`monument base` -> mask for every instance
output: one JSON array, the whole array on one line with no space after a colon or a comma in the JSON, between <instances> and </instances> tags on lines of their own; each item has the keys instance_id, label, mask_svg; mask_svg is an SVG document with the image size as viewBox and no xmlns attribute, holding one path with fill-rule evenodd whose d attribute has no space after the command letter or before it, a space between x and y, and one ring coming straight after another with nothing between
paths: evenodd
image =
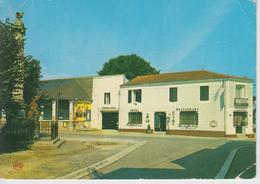
<instances>
[{"instance_id":1,"label":"monument base","mask_svg":"<svg viewBox=\"0 0 260 184\"><path fill-rule=\"evenodd\" d=\"M59 137L55 139L51 141L52 140L47 141L49 140L44 141L40 140L42 141L35 141L34 144L31 145L31 149L34 150L50 150L57 149L66 141L62 139L59 138L61 137Z\"/></svg>"}]
</instances>

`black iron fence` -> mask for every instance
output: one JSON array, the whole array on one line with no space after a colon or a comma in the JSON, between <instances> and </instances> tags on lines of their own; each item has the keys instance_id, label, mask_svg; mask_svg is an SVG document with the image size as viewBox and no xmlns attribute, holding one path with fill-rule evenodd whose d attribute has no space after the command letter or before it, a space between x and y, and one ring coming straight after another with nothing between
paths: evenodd
<instances>
[{"instance_id":1,"label":"black iron fence","mask_svg":"<svg viewBox=\"0 0 260 184\"><path fill-rule=\"evenodd\" d=\"M5 151L17 149L22 148L27 148L28 146L29 145L33 143L34 135L35 124L32 121L18 120L15 122L5 123L0 129L0 151Z\"/></svg>"},{"instance_id":2,"label":"black iron fence","mask_svg":"<svg viewBox=\"0 0 260 184\"><path fill-rule=\"evenodd\" d=\"M42 140L53 140L57 138L58 136L58 122L56 121L40 121L39 134L39 139Z\"/></svg>"}]
</instances>

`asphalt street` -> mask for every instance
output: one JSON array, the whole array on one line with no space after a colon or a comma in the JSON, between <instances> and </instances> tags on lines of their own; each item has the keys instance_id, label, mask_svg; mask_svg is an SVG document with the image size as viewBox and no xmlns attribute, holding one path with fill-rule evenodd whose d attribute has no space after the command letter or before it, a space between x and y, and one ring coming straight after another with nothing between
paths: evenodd
<instances>
[{"instance_id":1,"label":"asphalt street","mask_svg":"<svg viewBox=\"0 0 260 184\"><path fill-rule=\"evenodd\" d=\"M255 147L255 141L246 141L248 140L238 141L234 139L216 138L184 137L186 136L146 136L146 134L129 134L125 135L119 134L110 135L102 134L95 134L88 132L81 133L68 132L60 134L62 138L92 139L99 139L110 140L110 139L138 141L146 141L146 144L136 150L118 161L111 164L85 177L85 179L89 178L94 179L179 179L194 178L213 179L217 174L231 151L238 147L250 146ZM255 152L247 154L249 156L256 153Z\"/></svg>"}]
</instances>

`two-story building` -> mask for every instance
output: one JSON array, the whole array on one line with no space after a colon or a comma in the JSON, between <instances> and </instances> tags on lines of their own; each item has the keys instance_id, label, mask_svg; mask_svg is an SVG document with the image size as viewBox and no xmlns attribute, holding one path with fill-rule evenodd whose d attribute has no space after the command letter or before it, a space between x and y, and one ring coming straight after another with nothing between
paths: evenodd
<instances>
[{"instance_id":1,"label":"two-story building","mask_svg":"<svg viewBox=\"0 0 260 184\"><path fill-rule=\"evenodd\" d=\"M125 83L126 79L124 75L109 75L105 76L83 77L72 78L54 79L41 81L41 94L45 94L47 98L42 105L42 114L41 121L58 121L60 129L68 129L72 130L79 129L117 129L118 127L119 99L120 85Z\"/></svg>"},{"instance_id":2,"label":"two-story building","mask_svg":"<svg viewBox=\"0 0 260 184\"><path fill-rule=\"evenodd\" d=\"M119 130L124 131L132 131L145 132L149 123L152 130L156 132L164 131L168 134L183 135L210 136L220 136L235 137L239 134L244 134L249 137L253 135L253 80L246 78L227 75L202 70L196 71L169 73L151 75L139 76L132 80L126 83L121 85L120 94L119 121Z\"/></svg>"}]
</instances>

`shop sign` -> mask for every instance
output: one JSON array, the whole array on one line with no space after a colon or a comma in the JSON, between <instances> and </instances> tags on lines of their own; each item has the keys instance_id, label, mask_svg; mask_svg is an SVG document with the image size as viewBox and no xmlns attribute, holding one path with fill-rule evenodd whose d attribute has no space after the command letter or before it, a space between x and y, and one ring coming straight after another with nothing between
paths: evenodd
<instances>
[{"instance_id":1,"label":"shop sign","mask_svg":"<svg viewBox=\"0 0 260 184\"><path fill-rule=\"evenodd\" d=\"M139 112L139 110L137 109L131 109L130 112Z\"/></svg>"},{"instance_id":2,"label":"shop sign","mask_svg":"<svg viewBox=\"0 0 260 184\"><path fill-rule=\"evenodd\" d=\"M176 111L198 111L200 109L198 108L176 108Z\"/></svg>"},{"instance_id":3,"label":"shop sign","mask_svg":"<svg viewBox=\"0 0 260 184\"><path fill-rule=\"evenodd\" d=\"M107 109L105 110L110 109L118 109L115 107L104 107L101 109Z\"/></svg>"}]
</instances>

